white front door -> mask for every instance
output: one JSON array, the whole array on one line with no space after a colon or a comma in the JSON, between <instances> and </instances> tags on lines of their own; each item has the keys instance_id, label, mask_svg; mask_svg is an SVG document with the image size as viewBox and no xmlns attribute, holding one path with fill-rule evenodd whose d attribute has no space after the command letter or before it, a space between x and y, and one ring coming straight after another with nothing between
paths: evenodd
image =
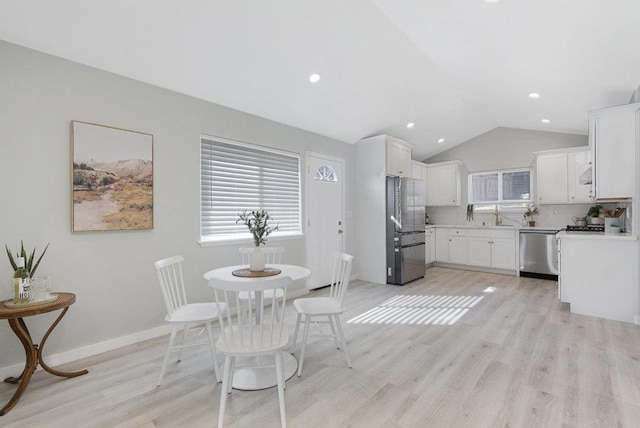
<instances>
[{"instance_id":1,"label":"white front door","mask_svg":"<svg viewBox=\"0 0 640 428\"><path fill-rule=\"evenodd\" d=\"M343 216L344 162L340 159L313 153L307 153L306 158L307 171L306 182L307 255L307 266L310 270L309 287L313 289L330 284L333 266L333 255L337 252L344 252L344 220Z\"/></svg>"}]
</instances>

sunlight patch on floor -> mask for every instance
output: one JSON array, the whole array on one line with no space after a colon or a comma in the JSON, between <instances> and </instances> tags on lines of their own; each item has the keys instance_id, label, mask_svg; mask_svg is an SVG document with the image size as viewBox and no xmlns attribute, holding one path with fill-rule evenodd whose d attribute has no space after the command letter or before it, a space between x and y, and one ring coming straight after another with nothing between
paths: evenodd
<instances>
[{"instance_id":1,"label":"sunlight patch on floor","mask_svg":"<svg viewBox=\"0 0 640 428\"><path fill-rule=\"evenodd\" d=\"M413 295L396 295L370 310L347 321L347 323L364 324L395 324L418 325L453 325L459 320L474 306L484 298L483 296L447 296Z\"/></svg>"}]
</instances>

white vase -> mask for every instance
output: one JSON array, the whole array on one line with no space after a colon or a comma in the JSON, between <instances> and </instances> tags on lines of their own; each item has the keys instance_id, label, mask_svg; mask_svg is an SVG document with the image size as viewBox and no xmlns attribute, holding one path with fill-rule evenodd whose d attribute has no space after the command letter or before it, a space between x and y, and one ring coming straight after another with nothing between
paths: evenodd
<instances>
[{"instance_id":1,"label":"white vase","mask_svg":"<svg viewBox=\"0 0 640 428\"><path fill-rule=\"evenodd\" d=\"M260 247L255 247L254 252L249 255L250 269L252 271L264 271L265 269L266 258L266 254L261 251Z\"/></svg>"}]
</instances>

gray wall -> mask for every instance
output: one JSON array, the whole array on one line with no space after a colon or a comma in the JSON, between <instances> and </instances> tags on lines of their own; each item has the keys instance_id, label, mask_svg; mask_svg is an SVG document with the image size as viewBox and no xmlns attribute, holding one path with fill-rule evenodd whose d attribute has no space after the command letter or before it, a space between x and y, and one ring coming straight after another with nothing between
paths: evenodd
<instances>
[{"instance_id":1,"label":"gray wall","mask_svg":"<svg viewBox=\"0 0 640 428\"><path fill-rule=\"evenodd\" d=\"M200 135L204 133L300 153L304 167L304 151L313 151L345 159L346 210L354 212L354 149L351 145L220 106L0 41L0 196L2 200L0 242L16 250L22 238L28 247L51 245L39 269L39 274L53 274L59 291L75 292L78 298L47 344L45 354L50 355L149 330L162 325L165 311L153 264L155 260L176 254L184 255L189 298L194 301L210 300L211 294L202 276L208 269L239 263L238 244L203 248L199 246L199 187ZM70 123L73 119L154 134L154 229L146 231L71 233L71 164ZM0 369L25 361L23 350L6 322L0 322ZM285 262L305 265L305 239L299 238L277 243L286 247ZM0 257L0 299L12 297L11 279L13 272L5 255ZM54 316L49 314L26 319L37 342ZM353 219L346 219L346 251L352 252L354 247Z\"/></svg>"},{"instance_id":2,"label":"gray wall","mask_svg":"<svg viewBox=\"0 0 640 428\"><path fill-rule=\"evenodd\" d=\"M534 159L533 152L547 150L588 145L588 136L582 135L548 132L499 127L425 160L422 162L433 163L454 160L462 160L470 172L526 167L530 166Z\"/></svg>"}]
</instances>

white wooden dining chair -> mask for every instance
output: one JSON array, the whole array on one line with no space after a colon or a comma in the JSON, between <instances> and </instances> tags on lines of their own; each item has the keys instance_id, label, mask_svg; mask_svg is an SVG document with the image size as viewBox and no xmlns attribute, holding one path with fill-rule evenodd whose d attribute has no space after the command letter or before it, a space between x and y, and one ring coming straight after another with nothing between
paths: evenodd
<instances>
[{"instance_id":1,"label":"white wooden dining chair","mask_svg":"<svg viewBox=\"0 0 640 428\"><path fill-rule=\"evenodd\" d=\"M298 313L291 349L295 350L298 332L303 316L305 321L301 350L298 365L297 375L300 376L302 371L309 328L311 321L317 323L322 322L330 324L332 335L337 348L341 346L344 351L349 368L352 367L341 322L340 316L345 310L344 302L349 284L349 279L353 260L353 256L343 253L337 253L334 259L334 266L330 288L329 297L323 297L296 299L293 303L294 307Z\"/></svg>"},{"instance_id":2,"label":"white wooden dining chair","mask_svg":"<svg viewBox=\"0 0 640 428\"><path fill-rule=\"evenodd\" d=\"M284 247L280 246L274 247L268 247L267 246L259 248L266 256L266 264L280 264L282 255L284 252ZM242 264L249 265L249 257L254 251L256 247L242 247L238 249L242 258ZM240 293L240 299L241 305L240 310L247 312L250 299L249 298L248 293ZM268 290L265 294L265 298L268 299L273 298ZM283 297L281 293L275 297L279 303Z\"/></svg>"},{"instance_id":3,"label":"white wooden dining chair","mask_svg":"<svg viewBox=\"0 0 640 428\"><path fill-rule=\"evenodd\" d=\"M286 419L284 395L285 382L283 352L289 340L288 329L284 322L284 301L289 285L293 282L290 277L265 278L255 281L240 282L209 279L209 284L213 289L216 302L219 306L219 321L221 332L215 346L225 355L218 423L218 427L223 427L227 396L232 391L233 375L236 357L273 355L276 372L281 422L282 427L286 427ZM235 316L229 311L224 311L223 308L240 304L239 293L246 293L251 299L248 314L240 310ZM277 305L274 297L281 293L283 297L282 304ZM265 298L269 291L271 298Z\"/></svg>"},{"instance_id":4,"label":"white wooden dining chair","mask_svg":"<svg viewBox=\"0 0 640 428\"><path fill-rule=\"evenodd\" d=\"M214 303L188 303L184 285L182 266L184 258L178 255L154 262L167 311L165 320L173 325L157 385L161 386L172 350L178 350L178 362L180 362L182 348L206 344L198 340L204 329L207 333L208 342L212 356L216 380L220 383L221 377L219 370L219 365L216 358L214 340L212 329L212 322L218 320L218 315L227 313L227 306ZM204 328L200 328L193 340L185 342L185 338L192 327L200 326L204 324ZM180 344L176 345L176 335L182 327L182 335Z\"/></svg>"}]
</instances>

